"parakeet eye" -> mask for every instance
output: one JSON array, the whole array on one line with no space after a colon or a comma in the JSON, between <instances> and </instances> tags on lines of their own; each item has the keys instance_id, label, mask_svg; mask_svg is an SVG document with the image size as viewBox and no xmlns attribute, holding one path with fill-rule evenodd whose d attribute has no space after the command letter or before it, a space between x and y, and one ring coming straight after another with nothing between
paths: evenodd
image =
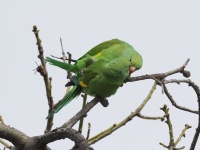
<instances>
[{"instance_id":1,"label":"parakeet eye","mask_svg":"<svg viewBox=\"0 0 200 150\"><path fill-rule=\"evenodd\" d=\"M132 60L132 58L130 58L130 63Z\"/></svg>"}]
</instances>

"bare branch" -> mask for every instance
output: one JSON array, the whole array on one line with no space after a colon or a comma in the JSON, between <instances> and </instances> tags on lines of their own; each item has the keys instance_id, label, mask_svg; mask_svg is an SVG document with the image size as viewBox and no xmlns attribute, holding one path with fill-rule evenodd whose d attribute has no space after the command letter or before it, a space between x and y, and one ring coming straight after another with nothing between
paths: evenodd
<instances>
[{"instance_id":1,"label":"bare branch","mask_svg":"<svg viewBox=\"0 0 200 150\"><path fill-rule=\"evenodd\" d=\"M76 115L71 118L71 119L61 126L61 128L67 128L67 127L69 128L74 126L80 119L81 118L88 112L100 101L99 97L95 97L95 98L86 104L84 108L79 111Z\"/></svg>"},{"instance_id":2,"label":"bare branch","mask_svg":"<svg viewBox=\"0 0 200 150\"><path fill-rule=\"evenodd\" d=\"M38 58L39 58L41 62L41 66L38 66L37 71L43 76L46 89L46 93L49 107L49 112L47 113L50 113L53 109L53 99L51 91L52 86L51 83L52 78L50 78L48 77L48 73L46 67L46 62L44 58L43 52L43 47L41 43L42 43L40 38L39 35L39 29L38 31L37 26L33 26L33 31L35 35L37 41L36 45L37 43L39 53ZM47 120L47 125L45 131L46 134L47 132L51 131L51 130L53 123L53 116Z\"/></svg>"},{"instance_id":3,"label":"bare branch","mask_svg":"<svg viewBox=\"0 0 200 150\"><path fill-rule=\"evenodd\" d=\"M62 139L67 138L75 142L75 147L79 149L80 150L89 150L90 148L90 147L85 138L77 131L71 128L61 128L56 130L53 130L50 132L40 136L36 137L37 141L37 145L44 146L49 143L58 140Z\"/></svg>"},{"instance_id":4,"label":"bare branch","mask_svg":"<svg viewBox=\"0 0 200 150\"><path fill-rule=\"evenodd\" d=\"M98 98L94 98L92 101L85 105L85 107L76 115L68 122L61 127L54 130L43 135L34 137L29 137L17 130L9 127L5 125L1 124L0 125L0 137L4 138L4 139L8 140L14 144L17 148L21 150L23 146L23 149L25 150L29 149L32 150L34 150L29 148L32 147L36 149L41 147L45 147L40 150L49 150L49 148L44 146L47 144L54 141L66 138L68 138L73 141L75 142L75 147L72 149L86 150L93 149L89 147L89 145L86 139L77 131L71 128L77 121L99 102L99 100ZM67 127L68 125L69 127L69 128Z\"/></svg>"},{"instance_id":5,"label":"bare branch","mask_svg":"<svg viewBox=\"0 0 200 150\"><path fill-rule=\"evenodd\" d=\"M131 78L131 80L125 82L132 82L142 80L149 79L153 79L157 78L160 79L160 80L165 78L170 75L178 73L182 73L184 76L185 77L189 77L190 75L190 73L188 71L184 70L187 65L189 61L189 59L187 59L187 61L180 67L171 71L166 72L164 73L160 73L148 75L147 74L145 75L134 77Z\"/></svg>"},{"instance_id":6,"label":"bare branch","mask_svg":"<svg viewBox=\"0 0 200 150\"><path fill-rule=\"evenodd\" d=\"M169 100L171 101L172 105L173 105L177 108L181 110L182 110L193 113L198 114L198 111L192 110L182 106L178 105L173 98L169 92L165 84L163 84L164 91Z\"/></svg>"},{"instance_id":7,"label":"bare branch","mask_svg":"<svg viewBox=\"0 0 200 150\"><path fill-rule=\"evenodd\" d=\"M18 150L22 149L22 148L24 145L26 141L29 137L20 131L11 127L7 126L3 124L0 124L0 138L1 138L5 139L9 141L14 145L16 146Z\"/></svg>"}]
</instances>

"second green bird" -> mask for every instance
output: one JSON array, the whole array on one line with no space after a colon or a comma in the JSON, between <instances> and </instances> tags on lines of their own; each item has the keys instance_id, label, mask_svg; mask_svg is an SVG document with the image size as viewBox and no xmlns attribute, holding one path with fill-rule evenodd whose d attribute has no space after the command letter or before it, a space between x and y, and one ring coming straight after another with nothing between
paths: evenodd
<instances>
[{"instance_id":1,"label":"second green bird","mask_svg":"<svg viewBox=\"0 0 200 150\"><path fill-rule=\"evenodd\" d=\"M137 70L141 68L143 62L142 57L132 46L125 42L117 39L106 41L98 45L93 48L80 58L77 61L74 65L58 61L54 59L47 57L46 60L48 62L52 65L56 66L68 71L75 73L75 76L71 79L72 84L74 85L72 89L65 96L61 101L47 117L47 119L51 117L54 113L56 113L67 104L76 97L81 94L82 91L86 93L91 96L98 96L102 98L105 98L113 95L126 79L130 78L130 74Z\"/></svg>"}]
</instances>

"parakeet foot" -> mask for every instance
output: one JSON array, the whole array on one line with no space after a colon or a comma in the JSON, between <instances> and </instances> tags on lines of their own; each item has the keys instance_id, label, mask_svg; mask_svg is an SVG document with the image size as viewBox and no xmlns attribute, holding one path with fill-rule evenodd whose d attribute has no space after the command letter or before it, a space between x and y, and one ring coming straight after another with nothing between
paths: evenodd
<instances>
[{"instance_id":1,"label":"parakeet foot","mask_svg":"<svg viewBox=\"0 0 200 150\"><path fill-rule=\"evenodd\" d=\"M97 97L99 101L103 107L107 107L109 104L108 100L99 96L96 96L96 99Z\"/></svg>"}]
</instances>

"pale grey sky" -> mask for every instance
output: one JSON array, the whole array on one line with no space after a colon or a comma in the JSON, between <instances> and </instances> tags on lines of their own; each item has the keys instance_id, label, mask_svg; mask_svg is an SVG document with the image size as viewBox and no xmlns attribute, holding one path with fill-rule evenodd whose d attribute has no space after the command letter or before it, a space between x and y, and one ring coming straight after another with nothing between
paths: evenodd
<instances>
[{"instance_id":1,"label":"pale grey sky","mask_svg":"<svg viewBox=\"0 0 200 150\"><path fill-rule=\"evenodd\" d=\"M65 51L69 51L73 54L73 58L77 59L98 43L114 38L117 38L129 42L143 57L144 61L143 68L134 74L134 76L153 73L159 73L171 70L181 66L188 58L192 59L186 69L191 70L191 79L200 86L199 73L200 27L200 1L196 0L170 0L166 1L156 0L100 0L95 1L89 0L82 1L78 0L72 1L67 0L54 1L40 0L30 1L20 0L18 1L1 1L0 10L0 52L1 50L0 61L1 68L0 71L0 91L1 95L0 106L0 114L4 117L5 123L18 129L30 136L43 134L46 124L46 119L48 108L43 80L39 74L35 74L32 70L36 68L35 60L38 64L40 62L37 58L38 52L34 35L31 30L33 25L37 25L40 31L40 35L46 56L52 55L61 56L60 43L58 38L62 37ZM92 146L95 150L110 149L114 149L118 150L125 149L148 149L159 150L164 149L158 142L169 143L168 128L166 124L160 121L152 121L136 118L125 126L99 142ZM88 115L85 121L84 132L86 136L87 127L86 125L89 121L92 124L91 135L92 136L116 123L120 121L136 109L148 93L153 84L153 81L148 80L133 83L129 83L119 89L115 95L109 98L110 104L108 108L104 108L100 105L96 106ZM186 146L185 150L189 149L198 121L197 115L184 112L173 108L165 95L161 94L161 88L158 87L152 98L142 111L142 114L152 116L160 116L164 114L159 108L166 104L170 107L170 112L173 125L175 138L177 138L186 123L193 127L186 132L186 138L182 139L178 146ZM171 93L179 104L193 109L197 109L196 95L187 85L174 85L168 86ZM52 66L48 65L49 74L53 79L53 95L54 101L61 99L65 91L66 76L65 71ZM78 98L65 107L55 116L53 128L59 127L77 112L82 105L81 98ZM73 143L68 140L62 140L48 145L54 150L62 150L71 148ZM181 75L177 75L169 78L183 78ZM200 149L200 141L199 139L196 149ZM0 148L4 148L1 144Z\"/></svg>"}]
</instances>

